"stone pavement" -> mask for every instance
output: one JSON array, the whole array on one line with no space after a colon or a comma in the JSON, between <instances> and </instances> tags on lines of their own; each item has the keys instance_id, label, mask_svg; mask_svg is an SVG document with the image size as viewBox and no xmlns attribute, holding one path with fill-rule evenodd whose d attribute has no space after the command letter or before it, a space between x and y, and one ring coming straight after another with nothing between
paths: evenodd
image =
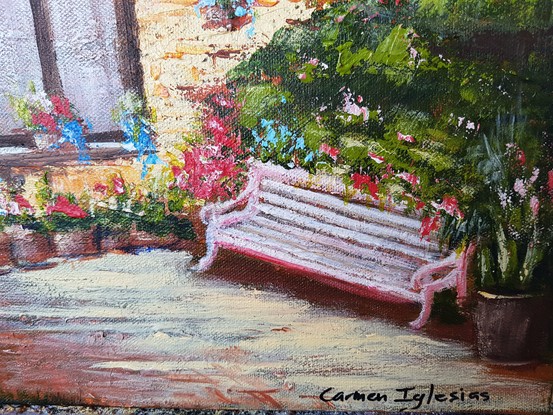
<instances>
[{"instance_id":1,"label":"stone pavement","mask_svg":"<svg viewBox=\"0 0 553 415\"><path fill-rule=\"evenodd\" d=\"M548 412L550 404L553 375L552 367L544 364L505 368L478 360L473 350L470 325L448 326L434 322L420 332L411 331L406 324L418 314L417 307L385 304L339 292L274 267L224 253L210 272L201 275L190 271L190 254L158 250L133 254L111 254L87 260L60 260L52 268L13 272L0 277L0 402L24 401L45 404L175 408L394 411L402 410L468 412Z\"/></svg>"}]
</instances>

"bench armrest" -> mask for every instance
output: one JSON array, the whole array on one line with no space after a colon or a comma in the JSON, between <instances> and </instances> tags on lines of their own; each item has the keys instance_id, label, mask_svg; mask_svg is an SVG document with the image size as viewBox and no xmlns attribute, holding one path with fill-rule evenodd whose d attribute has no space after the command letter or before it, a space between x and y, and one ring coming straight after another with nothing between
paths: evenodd
<instances>
[{"instance_id":1,"label":"bench armrest","mask_svg":"<svg viewBox=\"0 0 553 415\"><path fill-rule=\"evenodd\" d=\"M260 178L254 169L248 176L248 183L246 187L237 198L227 201L219 203L213 203L207 204L200 210L200 218L204 224L207 224L212 218L220 216L236 208L252 197L256 197L260 183Z\"/></svg>"},{"instance_id":2,"label":"bench armrest","mask_svg":"<svg viewBox=\"0 0 553 415\"><path fill-rule=\"evenodd\" d=\"M428 264L420 268L412 275L411 280L411 285L413 289L417 291L421 289L425 286L433 282L432 276L437 273L442 273L456 267L458 261L456 253L452 253L450 256L440 261Z\"/></svg>"}]
</instances>

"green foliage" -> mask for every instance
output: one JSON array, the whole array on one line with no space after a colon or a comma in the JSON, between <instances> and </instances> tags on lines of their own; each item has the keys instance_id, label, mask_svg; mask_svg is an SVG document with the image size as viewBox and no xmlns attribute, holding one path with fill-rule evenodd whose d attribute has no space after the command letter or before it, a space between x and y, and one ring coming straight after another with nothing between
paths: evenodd
<instances>
[{"instance_id":1,"label":"green foliage","mask_svg":"<svg viewBox=\"0 0 553 415\"><path fill-rule=\"evenodd\" d=\"M317 169L342 174L347 185L353 185L352 174L363 174L378 183L379 193L405 203L412 210L423 201L422 216L440 215L440 241L454 248L478 239L481 248L478 260L482 286L494 286L512 290L529 289L548 254L548 238L544 233L549 202L543 201L539 219L529 220L531 209L528 198L505 210L497 196L497 189L512 189L516 176L506 167L505 143L517 145L527 156L523 180L528 181L535 166L543 173L553 168L553 149L549 143L553 134L553 80L551 0L419 0L410 3L355 1L334 4L313 14L305 24L279 29L267 47L261 49L231 72L230 77L242 107L239 116L242 142L263 160L269 160L286 166L299 165L312 171ZM275 135L276 142L263 146L269 134L261 126L269 121L292 132L289 136ZM447 198L456 200L464 216L435 208ZM540 177L533 188L545 187L544 179ZM302 138L306 148L297 145Z\"/></svg>"}]
</instances>

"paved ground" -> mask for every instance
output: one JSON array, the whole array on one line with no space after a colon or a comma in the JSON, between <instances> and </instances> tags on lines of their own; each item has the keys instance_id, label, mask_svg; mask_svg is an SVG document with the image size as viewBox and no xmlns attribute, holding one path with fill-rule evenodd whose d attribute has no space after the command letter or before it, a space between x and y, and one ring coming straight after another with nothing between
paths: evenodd
<instances>
[{"instance_id":1,"label":"paved ground","mask_svg":"<svg viewBox=\"0 0 553 415\"><path fill-rule=\"evenodd\" d=\"M62 261L50 269L14 272L0 277L0 401L25 400L54 403L146 407L325 410L399 410L403 408L444 411L548 411L553 373L550 366L501 367L483 363L474 357L470 324L449 326L433 322L420 333L409 330L406 323L417 316L418 307L389 305L336 292L294 274L229 254L223 255L211 272L199 275L189 270L191 256L183 252L155 251L137 254L112 254L88 260ZM349 393L360 391L345 402L339 398ZM323 398L337 400L326 402L320 399L321 392L330 388ZM436 400L443 393L447 402Z\"/></svg>"}]
</instances>

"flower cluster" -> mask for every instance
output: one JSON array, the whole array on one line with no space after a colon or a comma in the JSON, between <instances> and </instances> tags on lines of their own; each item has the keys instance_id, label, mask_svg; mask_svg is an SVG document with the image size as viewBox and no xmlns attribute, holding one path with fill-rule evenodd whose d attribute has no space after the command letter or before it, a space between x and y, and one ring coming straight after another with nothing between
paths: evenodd
<instances>
[{"instance_id":1,"label":"flower cluster","mask_svg":"<svg viewBox=\"0 0 553 415\"><path fill-rule=\"evenodd\" d=\"M61 135L66 124L75 121L85 127L84 122L76 110L71 104L68 99L62 96L54 95L49 96L43 92L38 92L32 83L29 91L25 96L21 97L10 96L9 100L12 107L15 111L17 118L21 120L26 128L30 130L52 134Z\"/></svg>"},{"instance_id":2,"label":"flower cluster","mask_svg":"<svg viewBox=\"0 0 553 415\"><path fill-rule=\"evenodd\" d=\"M203 131L206 136L205 141L184 151L180 158L180 165L173 165L172 170L175 180L175 184L182 190L189 192L194 198L213 201L237 197L236 196L244 179L245 167L243 161L243 152L240 147L241 143L240 135L231 132L228 126L230 117L222 117L208 110L203 121L204 126Z\"/></svg>"},{"instance_id":3,"label":"flower cluster","mask_svg":"<svg viewBox=\"0 0 553 415\"><path fill-rule=\"evenodd\" d=\"M137 160L141 162L143 166L142 173L142 179L147 175L149 166L163 163L156 154L157 150L154 141L156 135L151 118L147 113L144 102L135 92L128 92L118 100L116 108L112 110L112 119L119 124L126 139L122 146L130 151L137 151Z\"/></svg>"},{"instance_id":4,"label":"flower cluster","mask_svg":"<svg viewBox=\"0 0 553 415\"><path fill-rule=\"evenodd\" d=\"M79 152L79 160L84 162L90 159L87 153L87 149L85 135L90 130L90 126L80 117L77 111L67 98L57 95L48 95L43 92L38 92L31 82L28 94L22 97L9 96L9 102L15 112L16 118L22 121L25 128L31 131L39 133L49 134L57 137L57 143L51 143L53 147L58 147L62 144L67 142L76 147Z\"/></svg>"}]
</instances>

